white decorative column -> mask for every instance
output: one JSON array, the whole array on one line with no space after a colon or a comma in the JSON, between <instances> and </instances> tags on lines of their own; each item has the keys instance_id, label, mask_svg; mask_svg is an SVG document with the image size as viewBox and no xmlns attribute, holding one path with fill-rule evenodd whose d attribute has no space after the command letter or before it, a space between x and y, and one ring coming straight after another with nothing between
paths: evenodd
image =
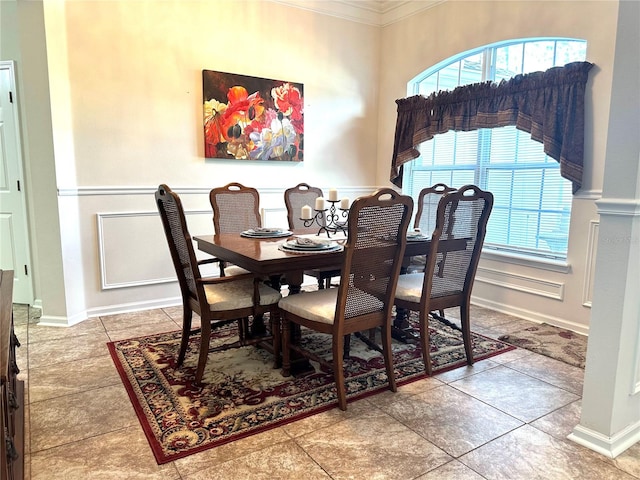
<instances>
[{"instance_id":1,"label":"white decorative column","mask_svg":"<svg viewBox=\"0 0 640 480\"><path fill-rule=\"evenodd\" d=\"M640 440L640 1L620 1L614 64L602 199L596 202L600 216L598 246L582 405L581 422L568 437L572 440L607 456L615 457Z\"/></svg>"}]
</instances>

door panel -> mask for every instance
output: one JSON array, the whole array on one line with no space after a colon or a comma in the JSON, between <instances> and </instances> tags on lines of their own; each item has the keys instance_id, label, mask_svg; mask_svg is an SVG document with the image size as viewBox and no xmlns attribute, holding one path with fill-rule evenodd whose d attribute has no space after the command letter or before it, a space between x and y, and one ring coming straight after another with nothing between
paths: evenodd
<instances>
[{"instance_id":1,"label":"door panel","mask_svg":"<svg viewBox=\"0 0 640 480\"><path fill-rule=\"evenodd\" d=\"M34 299L32 283L29 273L31 268L24 179L22 167L22 160L18 129L17 100L13 62L0 62L0 251L0 269L14 271L14 279L13 298L15 303L32 304Z\"/></svg>"}]
</instances>

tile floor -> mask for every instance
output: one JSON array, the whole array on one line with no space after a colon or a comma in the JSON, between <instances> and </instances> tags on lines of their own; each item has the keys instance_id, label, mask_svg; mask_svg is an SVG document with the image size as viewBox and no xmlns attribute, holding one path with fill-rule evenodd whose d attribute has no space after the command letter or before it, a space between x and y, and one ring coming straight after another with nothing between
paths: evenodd
<instances>
[{"instance_id":1,"label":"tile floor","mask_svg":"<svg viewBox=\"0 0 640 480\"><path fill-rule=\"evenodd\" d=\"M612 461L565 439L579 420L583 373L581 369L520 349L399 388L397 393L386 392L349 404L347 413L336 409L161 466L157 465L106 348L107 341L179 329L181 308L169 308L90 319L70 328L44 327L28 317L26 306L16 306L16 333L23 345L18 350L20 377L26 381L26 478L30 480L177 479L456 479L640 479L640 443ZM494 337L518 329L523 321L474 307L474 331Z\"/></svg>"}]
</instances>

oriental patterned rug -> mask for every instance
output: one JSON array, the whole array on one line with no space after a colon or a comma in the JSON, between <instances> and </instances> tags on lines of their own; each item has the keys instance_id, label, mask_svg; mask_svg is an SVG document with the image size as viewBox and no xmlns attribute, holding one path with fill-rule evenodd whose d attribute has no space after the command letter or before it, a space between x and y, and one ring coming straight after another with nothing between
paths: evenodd
<instances>
[{"instance_id":1,"label":"oriental patterned rug","mask_svg":"<svg viewBox=\"0 0 640 480\"><path fill-rule=\"evenodd\" d=\"M279 369L273 369L273 356L263 349L248 347L209 354L202 387L194 384L198 337L193 338L183 366L176 369L175 365L180 339L180 331L107 343L109 350L158 463L162 464L337 407L336 391L331 372L324 371L314 364L314 370L299 377L282 378ZM352 337L350 359L345 362L346 387L349 400L360 398L388 389L382 354L367 348L362 341ZM460 332L434 320L431 324L432 358L436 374L465 364L464 349ZM393 350L397 384L401 385L426 377L419 345L394 342ZM474 360L481 360L514 349L511 345L473 333ZM305 345L331 359L331 341L328 336L304 333L303 338ZM228 341L236 333L233 326L216 331L212 344Z\"/></svg>"},{"instance_id":2,"label":"oriental patterned rug","mask_svg":"<svg viewBox=\"0 0 640 480\"><path fill-rule=\"evenodd\" d=\"M572 331L553 326L545 323L540 324L534 324L526 328L504 335L497 337L501 340L516 346L522 348L562 361L568 364L582 368L585 367L587 343L587 336L576 333Z\"/></svg>"}]
</instances>

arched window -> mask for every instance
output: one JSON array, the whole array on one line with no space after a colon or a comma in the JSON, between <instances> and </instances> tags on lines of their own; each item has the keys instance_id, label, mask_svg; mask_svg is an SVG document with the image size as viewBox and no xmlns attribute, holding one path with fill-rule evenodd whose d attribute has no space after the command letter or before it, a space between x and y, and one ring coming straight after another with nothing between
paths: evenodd
<instances>
[{"instance_id":1,"label":"arched window","mask_svg":"<svg viewBox=\"0 0 640 480\"><path fill-rule=\"evenodd\" d=\"M531 139L530 134L510 126L498 128L463 132L449 131L419 145L420 157L405 165L403 186L405 191L415 199L422 188L441 182L454 187L475 184L494 193L494 205L488 225L484 248L566 260L572 196L572 183L560 176L560 163L544 154L542 144ZM442 90L452 90L458 86L491 80L498 82L516 75L545 70L572 62L586 60L586 41L562 38L515 40L488 45L450 58L426 70L408 83L407 95L427 95Z\"/></svg>"}]
</instances>

